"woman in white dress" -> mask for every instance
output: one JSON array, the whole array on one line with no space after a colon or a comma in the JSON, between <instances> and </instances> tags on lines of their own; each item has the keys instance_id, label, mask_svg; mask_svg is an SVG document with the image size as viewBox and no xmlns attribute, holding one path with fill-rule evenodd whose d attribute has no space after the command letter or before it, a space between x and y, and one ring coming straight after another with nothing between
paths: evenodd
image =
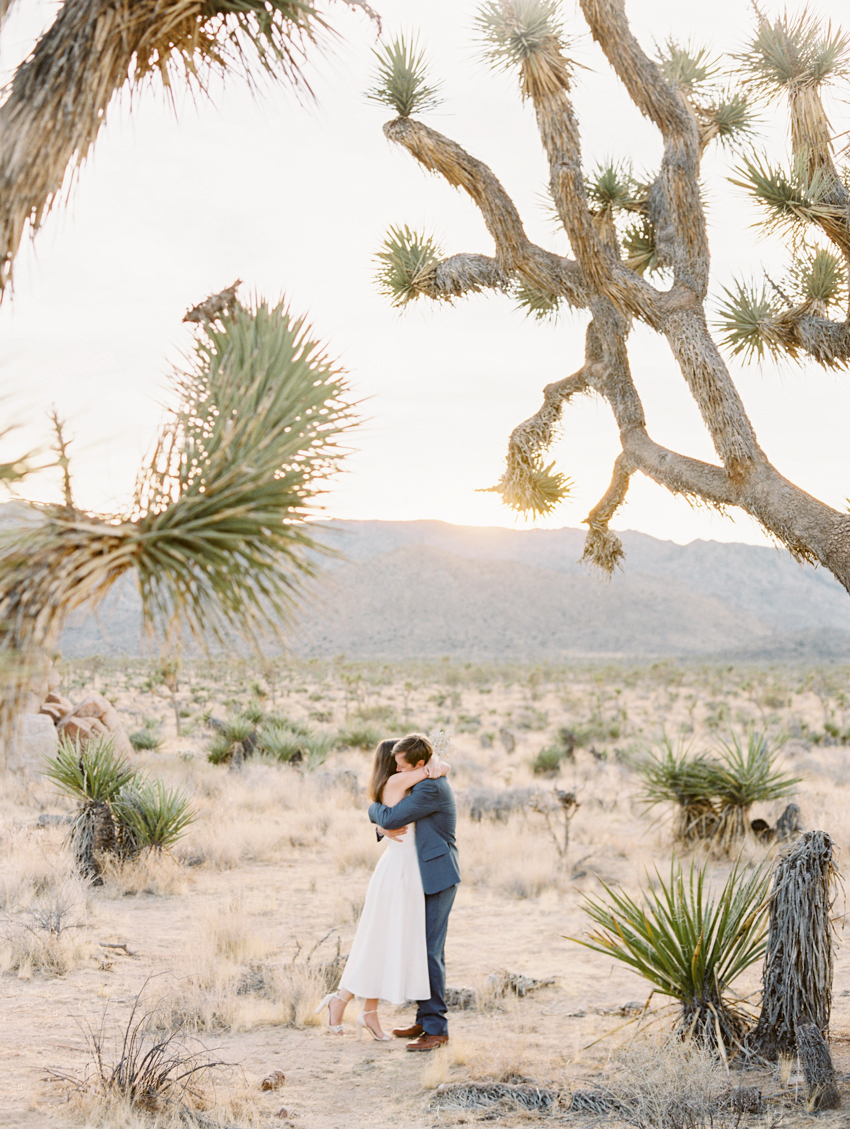
<instances>
[{"instance_id":1,"label":"woman in white dress","mask_svg":"<svg viewBox=\"0 0 850 1129\"><path fill-rule=\"evenodd\" d=\"M353 943L337 991L326 996L316 1011L328 1008L327 1025L335 1034L343 1034L342 1020L348 1002L356 995L365 998L364 1010L357 1016L358 1036L367 1031L375 1040L386 1041L391 1037L382 1031L377 1013L378 1001L382 999L393 1004L402 1004L411 999L427 999L430 995L425 932L425 902L415 842L415 825L410 825L400 840L387 837L385 850L372 875ZM400 768L392 754L397 740L383 740L377 747L368 791L370 798L394 807L421 779L446 775L449 766L430 759L425 763Z\"/></svg>"}]
</instances>

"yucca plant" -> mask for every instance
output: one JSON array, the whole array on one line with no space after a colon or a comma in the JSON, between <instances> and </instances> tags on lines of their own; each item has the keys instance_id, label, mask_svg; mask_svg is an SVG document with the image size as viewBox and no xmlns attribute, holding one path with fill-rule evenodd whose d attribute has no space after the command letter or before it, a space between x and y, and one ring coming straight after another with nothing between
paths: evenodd
<instances>
[{"instance_id":1,"label":"yucca plant","mask_svg":"<svg viewBox=\"0 0 850 1129\"><path fill-rule=\"evenodd\" d=\"M418 37L407 40L402 34L389 43L372 50L377 63L374 84L366 93L369 99L388 106L401 117L407 117L436 108L442 101L438 94L439 85L429 85L427 81L427 66L424 50L419 50Z\"/></svg>"},{"instance_id":2,"label":"yucca plant","mask_svg":"<svg viewBox=\"0 0 850 1129\"><path fill-rule=\"evenodd\" d=\"M649 806L665 803L676 804L675 841L686 844L712 837L718 822L719 814L711 792L711 761L704 756L696 754L681 744L675 749L671 740L665 736L659 749L644 751L633 760L633 767L643 781L640 797Z\"/></svg>"},{"instance_id":3,"label":"yucca plant","mask_svg":"<svg viewBox=\"0 0 850 1129\"><path fill-rule=\"evenodd\" d=\"M329 735L292 729L288 725L272 724L264 727L258 743L258 750L283 763L302 766L309 771L323 763L334 746L334 741Z\"/></svg>"},{"instance_id":4,"label":"yucca plant","mask_svg":"<svg viewBox=\"0 0 850 1129\"><path fill-rule=\"evenodd\" d=\"M135 853L135 845L132 840L125 840L115 816L115 806L123 790L136 784L139 776L138 770L116 754L113 739L103 737L88 741L85 746L62 736L55 758L48 759L43 774L55 783L63 793L78 801L79 809L69 832L69 841L78 871L85 877L97 878L101 868L99 857L108 854L120 856Z\"/></svg>"},{"instance_id":5,"label":"yucca plant","mask_svg":"<svg viewBox=\"0 0 850 1129\"><path fill-rule=\"evenodd\" d=\"M562 54L564 41L557 0L490 0L480 6L474 25L482 43L484 58L494 66L510 70L519 69L522 97L546 96L569 87L569 64Z\"/></svg>"},{"instance_id":6,"label":"yucca plant","mask_svg":"<svg viewBox=\"0 0 850 1129\"><path fill-rule=\"evenodd\" d=\"M404 306L429 287L433 281L437 265L442 257L441 249L432 238L413 231L406 225L402 227L391 227L383 244L375 255L379 265L375 277L379 290L389 298L394 306Z\"/></svg>"},{"instance_id":7,"label":"yucca plant","mask_svg":"<svg viewBox=\"0 0 850 1129\"><path fill-rule=\"evenodd\" d=\"M364 751L374 750L383 736L383 732L374 725L353 723L341 728L337 734L337 742L340 746L360 749Z\"/></svg>"},{"instance_id":8,"label":"yucca plant","mask_svg":"<svg viewBox=\"0 0 850 1129\"><path fill-rule=\"evenodd\" d=\"M317 512L319 495L345 455L339 438L353 423L353 411L345 402L346 382L304 320L291 314L283 300L273 307L260 300L252 309L235 302L227 315L200 325L191 365L172 379L178 402L138 480L132 511L119 518L82 512L66 505L35 506L34 520L0 535L0 653L10 674L0 713L0 730L15 712L25 691L27 667L54 644L67 613L84 604L96 606L123 573L134 572L148 628L166 639L178 622L201 640L213 637L229 647L234 633L257 641L288 622L304 579L315 574L318 554L329 552L314 536L306 520Z\"/></svg>"},{"instance_id":9,"label":"yucca plant","mask_svg":"<svg viewBox=\"0 0 850 1129\"><path fill-rule=\"evenodd\" d=\"M161 780L145 780L125 786L113 803L113 809L125 835L133 841L133 854L147 848L159 853L170 848L185 832L196 816L185 793L177 789L167 789Z\"/></svg>"},{"instance_id":10,"label":"yucca plant","mask_svg":"<svg viewBox=\"0 0 850 1129\"><path fill-rule=\"evenodd\" d=\"M674 859L666 882L657 871L638 900L603 884L608 901L586 896L583 908L599 928L584 939L571 938L584 946L625 963L654 985L655 990L681 1003L679 1033L694 1038L726 1058L738 1048L751 1022L739 1003L729 999L728 991L737 977L765 954L769 871L763 866L748 872L737 863L719 893L715 895L706 887L707 862L698 870L692 862L688 876Z\"/></svg>"},{"instance_id":11,"label":"yucca plant","mask_svg":"<svg viewBox=\"0 0 850 1129\"><path fill-rule=\"evenodd\" d=\"M708 761L708 788L719 804L718 820L713 835L714 842L724 849L730 849L749 832L749 809L755 803L766 803L792 795L800 779L777 770L775 766L776 753L771 748L765 734L751 730L744 746L734 734L726 742L722 742L716 760Z\"/></svg>"},{"instance_id":12,"label":"yucca plant","mask_svg":"<svg viewBox=\"0 0 850 1129\"><path fill-rule=\"evenodd\" d=\"M163 744L163 740L155 730L146 726L141 729L133 732L128 735L130 743L135 751L141 751L145 750L154 751L159 751Z\"/></svg>"}]
</instances>

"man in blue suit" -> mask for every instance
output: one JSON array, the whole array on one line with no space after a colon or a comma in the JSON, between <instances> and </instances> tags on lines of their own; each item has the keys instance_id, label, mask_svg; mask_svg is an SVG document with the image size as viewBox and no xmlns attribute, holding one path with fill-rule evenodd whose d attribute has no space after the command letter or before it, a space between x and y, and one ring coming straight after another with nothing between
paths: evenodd
<instances>
[{"instance_id":1,"label":"man in blue suit","mask_svg":"<svg viewBox=\"0 0 850 1129\"><path fill-rule=\"evenodd\" d=\"M374 801L369 808L370 819L383 831L392 832L411 823L416 823L416 846L425 899L426 940L431 999L419 1001L415 1024L408 1028L393 1031L397 1037L414 1039L407 1046L407 1051L431 1051L448 1041L445 993L445 945L449 915L454 901L460 876L455 835L457 815L453 792L446 777L424 779L416 784L408 795L392 808ZM428 738L412 733L398 742L392 751L401 772L406 766L422 767L430 760L433 750Z\"/></svg>"}]
</instances>

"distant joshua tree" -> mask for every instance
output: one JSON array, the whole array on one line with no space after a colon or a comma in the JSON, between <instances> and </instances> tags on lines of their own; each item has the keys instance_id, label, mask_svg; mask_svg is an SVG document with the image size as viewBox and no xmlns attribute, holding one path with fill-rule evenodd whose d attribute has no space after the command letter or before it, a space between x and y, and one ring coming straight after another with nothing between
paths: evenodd
<instances>
[{"instance_id":1,"label":"distant joshua tree","mask_svg":"<svg viewBox=\"0 0 850 1129\"><path fill-rule=\"evenodd\" d=\"M595 393L609 403L622 439L609 489L587 517L586 559L610 574L625 553L609 525L637 471L690 502L744 510L799 560L822 563L850 590L850 516L815 499L783 477L764 453L722 355L811 357L826 367L842 367L850 358L846 265L850 247L850 195L834 159L833 134L820 97L825 85L848 75L848 38L807 15L770 22L757 7L755 37L724 78L707 53L668 41L655 59L646 54L629 27L623 0L578 0L587 25L636 106L657 128L665 146L659 169L644 181L635 178L627 161L583 172L579 128L570 95L574 79L556 0L489 0L478 9L477 28L492 66L516 70L522 97L531 101L550 168L549 191L575 257L563 257L529 241L516 207L491 169L448 138L410 115L430 109L439 101L416 43L401 39L378 50L378 76L369 96L392 107L397 116L383 127L387 138L405 148L422 166L468 194L480 211L495 245L495 255L459 254L446 257L432 239L403 227L392 228L380 253L379 284L398 306L421 296L446 302L483 290L508 291L532 317L553 317L563 304L589 313L584 357L573 374L546 386L542 408L513 431L499 491L508 507L530 514L548 514L569 491L569 480L544 459L564 409L574 396ZM786 99L791 125L792 164L785 171L754 155L742 155L736 179L764 210L766 226L787 235L793 258L788 278L757 291L735 282L716 316L720 344L709 328L708 297L710 254L700 175L701 158L709 144L741 142L754 131L751 101ZM712 439L718 461L705 462L663 447L651 437L629 359L629 334L636 320L663 335Z\"/></svg>"}]
</instances>

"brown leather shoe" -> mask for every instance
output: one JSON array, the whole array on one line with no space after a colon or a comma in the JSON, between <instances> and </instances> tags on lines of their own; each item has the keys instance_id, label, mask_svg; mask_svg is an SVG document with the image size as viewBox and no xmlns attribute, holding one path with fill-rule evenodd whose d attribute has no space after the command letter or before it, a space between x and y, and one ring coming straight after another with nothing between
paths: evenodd
<instances>
[{"instance_id":1,"label":"brown leather shoe","mask_svg":"<svg viewBox=\"0 0 850 1129\"><path fill-rule=\"evenodd\" d=\"M424 1033L424 1028L418 1024L414 1024L406 1028L395 1029L391 1032L396 1038L409 1039L414 1039Z\"/></svg>"},{"instance_id":2,"label":"brown leather shoe","mask_svg":"<svg viewBox=\"0 0 850 1129\"><path fill-rule=\"evenodd\" d=\"M406 1051L429 1051L434 1050L443 1045L449 1042L449 1035L435 1035L424 1033L414 1041L407 1044Z\"/></svg>"}]
</instances>

